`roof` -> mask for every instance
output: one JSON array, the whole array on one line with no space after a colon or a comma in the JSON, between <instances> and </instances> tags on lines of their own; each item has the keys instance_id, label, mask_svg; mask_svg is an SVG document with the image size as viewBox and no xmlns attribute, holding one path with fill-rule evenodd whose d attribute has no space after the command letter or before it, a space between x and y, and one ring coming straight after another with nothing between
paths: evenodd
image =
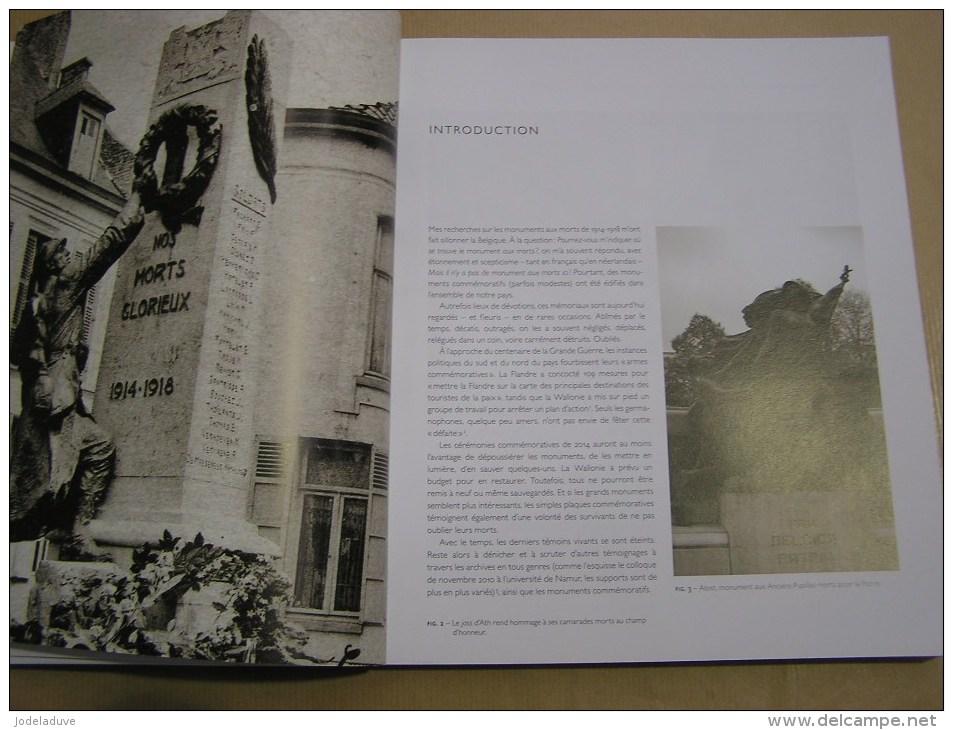
<instances>
[{"instance_id":1,"label":"roof","mask_svg":"<svg viewBox=\"0 0 953 730\"><path fill-rule=\"evenodd\" d=\"M58 88L36 102L35 109L35 118L38 118L71 101L76 97L106 114L116 109L88 80L78 79L65 86Z\"/></svg>"},{"instance_id":2,"label":"roof","mask_svg":"<svg viewBox=\"0 0 953 730\"><path fill-rule=\"evenodd\" d=\"M62 105L77 98L106 114L115 108L84 76L78 76L61 88L51 89L51 81L63 67L63 60L70 27L69 11L56 14L27 25L18 34L10 67L10 136L11 150L20 147L41 157L58 167L64 175L73 175L50 150L37 124L37 120ZM92 182L112 193L126 194L131 177L132 153L125 149L105 127L99 162L95 169Z\"/></svg>"}]
</instances>

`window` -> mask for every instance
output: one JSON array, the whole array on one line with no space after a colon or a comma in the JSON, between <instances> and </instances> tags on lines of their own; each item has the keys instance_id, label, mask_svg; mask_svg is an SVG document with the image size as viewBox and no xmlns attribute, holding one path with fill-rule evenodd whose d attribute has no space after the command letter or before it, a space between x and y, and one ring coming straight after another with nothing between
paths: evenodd
<instances>
[{"instance_id":1,"label":"window","mask_svg":"<svg viewBox=\"0 0 953 730\"><path fill-rule=\"evenodd\" d=\"M10 345L14 348L16 329L31 298L35 295L38 283L34 277L36 257L41 246L52 238L31 229L28 234L20 275L17 285L16 296L11 314L10 331ZM83 314L81 336L81 343L88 343L95 317L96 297L96 286L92 286L86 293L83 303ZM73 256L81 263L86 253L72 251Z\"/></svg>"},{"instance_id":2,"label":"window","mask_svg":"<svg viewBox=\"0 0 953 730\"><path fill-rule=\"evenodd\" d=\"M13 303L13 310L10 314L10 348L15 347L15 335L17 327L30 299L36 292L36 283L33 274L37 253L42 245L51 239L50 236L45 236L41 233L31 230L27 236L26 247L23 252L23 264L20 268L20 278L17 284L17 297Z\"/></svg>"},{"instance_id":3,"label":"window","mask_svg":"<svg viewBox=\"0 0 953 730\"><path fill-rule=\"evenodd\" d=\"M72 145L69 151L67 166L70 171L79 174L88 179L92 179L96 166L96 162L99 152L99 145L102 120L81 108L78 114Z\"/></svg>"},{"instance_id":4,"label":"window","mask_svg":"<svg viewBox=\"0 0 953 730\"><path fill-rule=\"evenodd\" d=\"M356 613L361 610L364 578L364 569L371 491L380 488L382 468L386 483L386 456L373 455L371 444L311 438L306 444L303 464L302 514L294 595L297 607L332 613Z\"/></svg>"},{"instance_id":5,"label":"window","mask_svg":"<svg viewBox=\"0 0 953 730\"><path fill-rule=\"evenodd\" d=\"M393 219L387 216L379 216L378 221L371 298L370 332L367 363L368 374L387 379L390 375L390 351L392 280L394 233Z\"/></svg>"},{"instance_id":6,"label":"window","mask_svg":"<svg viewBox=\"0 0 953 730\"><path fill-rule=\"evenodd\" d=\"M318 494L307 494L305 498L301 543L299 550L299 579L296 585L296 600L298 605L318 609L326 609L333 605L332 610L353 612L360 611L367 505L367 499L344 498ZM336 533L335 545L338 554L334 555L331 549L331 538ZM328 583L329 576L335 576L334 585Z\"/></svg>"},{"instance_id":7,"label":"window","mask_svg":"<svg viewBox=\"0 0 953 730\"><path fill-rule=\"evenodd\" d=\"M99 124L99 120L85 113L81 113L80 134L91 138L94 140L98 137Z\"/></svg>"},{"instance_id":8,"label":"window","mask_svg":"<svg viewBox=\"0 0 953 730\"><path fill-rule=\"evenodd\" d=\"M34 293L36 284L33 280L34 261L39 247L44 243L52 239L48 236L43 235L31 229L28 236L17 286L17 291L11 318L11 339L30 298Z\"/></svg>"},{"instance_id":9,"label":"window","mask_svg":"<svg viewBox=\"0 0 953 730\"><path fill-rule=\"evenodd\" d=\"M259 527L261 533L261 528L278 528L280 524L280 494L287 477L288 449L285 444L273 441L259 440L257 448L255 476L247 510L248 519Z\"/></svg>"}]
</instances>

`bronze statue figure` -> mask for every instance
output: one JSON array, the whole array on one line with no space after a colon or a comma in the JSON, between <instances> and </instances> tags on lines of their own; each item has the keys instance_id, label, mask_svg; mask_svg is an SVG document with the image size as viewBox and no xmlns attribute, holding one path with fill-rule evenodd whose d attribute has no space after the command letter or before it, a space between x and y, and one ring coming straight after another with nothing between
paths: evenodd
<instances>
[{"instance_id":1,"label":"bronze statue figure","mask_svg":"<svg viewBox=\"0 0 953 730\"><path fill-rule=\"evenodd\" d=\"M760 294L742 310L748 331L723 337L713 351L711 367L696 383L696 399L688 414L690 452L673 471L673 515L676 524L718 523L718 496L724 492L879 491L886 478L880 445L863 404L843 389L831 366L831 319L852 270L845 265L838 284L822 295L802 281L792 281Z\"/></svg>"},{"instance_id":2,"label":"bronze statue figure","mask_svg":"<svg viewBox=\"0 0 953 730\"><path fill-rule=\"evenodd\" d=\"M110 226L81 259L70 255L65 239L47 241L39 250L34 265L35 290L16 328L11 345L11 362L19 368L21 383L21 412L13 424L11 459L10 541L36 539L45 535L64 537L74 532L73 547L78 556L94 554L93 544L85 532L103 499L112 474L116 451L110 438L94 421L82 401L80 379L87 352L82 336L85 295L130 246L144 225L144 211L135 192Z\"/></svg>"}]
</instances>

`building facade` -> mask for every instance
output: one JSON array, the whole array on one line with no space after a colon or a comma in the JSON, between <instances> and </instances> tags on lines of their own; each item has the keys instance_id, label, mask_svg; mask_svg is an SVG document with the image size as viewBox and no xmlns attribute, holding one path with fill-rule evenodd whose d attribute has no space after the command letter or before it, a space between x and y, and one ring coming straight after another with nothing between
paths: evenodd
<instances>
[{"instance_id":1,"label":"building facade","mask_svg":"<svg viewBox=\"0 0 953 730\"><path fill-rule=\"evenodd\" d=\"M309 633L307 653L318 658L340 657L346 644L362 649L357 662L378 663L384 660L387 484L395 164L395 105L383 103L336 109L287 109L276 179L277 199L266 254L258 262L264 300L260 362L244 364L256 371L253 419L256 435L253 471L247 475L244 507L248 527L273 544L280 568L294 586L290 619ZM89 82L90 62L84 59L63 67L70 17L66 12L33 24L19 40L11 68L11 333L31 294L33 262L38 245L53 238L67 238L72 254L81 256L121 209L132 180L132 155L108 133L106 117L113 107ZM109 396L97 381L114 281L107 274L88 299L86 313L90 356L82 379L87 403L94 415L97 385ZM29 575L45 545L16 546L17 574ZM17 371L11 365L11 419L19 412ZM109 495L101 510L110 514ZM130 556L127 547L112 554Z\"/></svg>"},{"instance_id":2,"label":"building facade","mask_svg":"<svg viewBox=\"0 0 953 730\"><path fill-rule=\"evenodd\" d=\"M38 247L52 239L66 238L72 255L81 258L122 207L131 178L132 156L109 132L105 122L113 107L88 80L91 63L85 58L64 67L63 58L70 27L69 13L60 13L28 26L14 51L10 69L10 305L12 334L30 297L34 260ZM114 275L107 274L86 298L85 333L90 355L83 381L85 402L92 407ZM20 380L15 368L11 368L11 413L19 411Z\"/></svg>"},{"instance_id":3,"label":"building facade","mask_svg":"<svg viewBox=\"0 0 953 730\"><path fill-rule=\"evenodd\" d=\"M390 371L391 295L394 231L395 149L393 107L378 105L356 109L289 109L286 118L284 143L277 180L279 194L266 275L267 306L265 310L255 418L258 439L255 477L249 491L249 519L279 547L283 567L294 583L294 619L312 633L314 644L363 633L363 649L382 660L385 605L386 533Z\"/></svg>"}]
</instances>

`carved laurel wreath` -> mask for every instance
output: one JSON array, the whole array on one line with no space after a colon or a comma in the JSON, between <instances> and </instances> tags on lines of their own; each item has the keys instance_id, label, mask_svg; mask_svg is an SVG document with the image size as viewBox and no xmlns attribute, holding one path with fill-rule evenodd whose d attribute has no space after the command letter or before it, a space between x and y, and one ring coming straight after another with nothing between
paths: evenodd
<instances>
[{"instance_id":1,"label":"carved laurel wreath","mask_svg":"<svg viewBox=\"0 0 953 730\"><path fill-rule=\"evenodd\" d=\"M222 127L217 124L216 112L202 105L180 105L165 112L152 124L142 139L134 160L134 175L133 190L138 193L145 211L158 210L164 213L182 216L194 206L209 184L220 154ZM189 127L194 127L199 143L196 162L189 173L176 182L160 186L153 166L159 150L164 143L180 141L185 138Z\"/></svg>"},{"instance_id":2,"label":"carved laurel wreath","mask_svg":"<svg viewBox=\"0 0 953 730\"><path fill-rule=\"evenodd\" d=\"M268 187L271 203L275 203L277 195L275 179L277 165L276 156L275 128L268 58L264 40L255 35L248 47L247 62L245 77L249 138L256 167L261 177Z\"/></svg>"}]
</instances>

